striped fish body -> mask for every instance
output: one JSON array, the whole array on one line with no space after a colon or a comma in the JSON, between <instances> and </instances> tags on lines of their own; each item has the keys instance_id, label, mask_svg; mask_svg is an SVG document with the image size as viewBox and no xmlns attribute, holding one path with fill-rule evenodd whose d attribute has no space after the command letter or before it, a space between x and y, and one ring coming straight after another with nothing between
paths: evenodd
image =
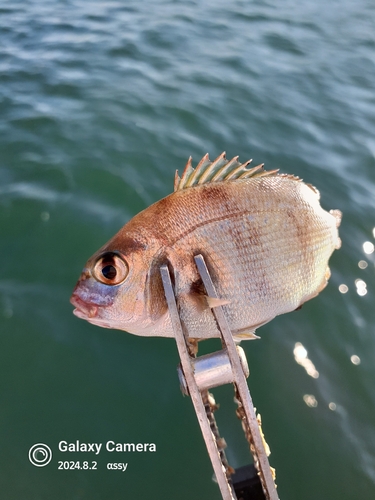
<instances>
[{"instance_id":1,"label":"striped fish body","mask_svg":"<svg viewBox=\"0 0 375 500\"><path fill-rule=\"evenodd\" d=\"M203 254L233 333L239 339L251 338L256 328L270 321L276 316L293 310L318 294L326 285L330 274L327 262L335 248L339 248L338 228L341 218L340 211L327 212L320 207L318 190L295 177L258 170L252 175L234 179L220 178L199 183L193 177L196 171L191 170L190 175L176 181L174 193L154 204L136 216L120 230L114 238L90 259L73 294L72 302L77 306L76 315L101 326L122 329L140 335L173 336L160 276L160 265L168 264L172 272L182 321L190 337L199 339L220 336L209 307L210 301L207 297L194 262L194 255ZM125 263L125 276L121 283L102 283L99 272L116 263L107 258L103 262L103 256L113 255Z\"/></svg>"}]
</instances>

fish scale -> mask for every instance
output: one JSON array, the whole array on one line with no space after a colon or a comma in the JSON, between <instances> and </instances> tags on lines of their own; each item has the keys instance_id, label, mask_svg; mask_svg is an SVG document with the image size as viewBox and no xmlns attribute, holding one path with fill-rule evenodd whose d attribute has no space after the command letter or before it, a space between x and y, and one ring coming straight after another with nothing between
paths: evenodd
<instances>
[{"instance_id":1,"label":"fish scale","mask_svg":"<svg viewBox=\"0 0 375 500\"><path fill-rule=\"evenodd\" d=\"M199 339L220 336L193 259L194 255L203 254L234 335L240 338L252 338L254 330L279 315L293 310L315 296L326 286L329 275L328 261L335 248L339 248L338 228L341 218L340 211L326 212L320 205L318 191L312 186L291 175L280 174L275 170L267 172L260 166L248 169L249 162L240 165L236 157L228 162L223 153L212 164L206 155L194 171L190 158L181 179L176 172L174 193L147 208L132 219L103 247L89 260L72 296L76 315L100 326L122 329L139 335L174 336L164 296L159 270L161 265L168 263L173 272L181 319L189 336Z\"/></svg>"}]
</instances>

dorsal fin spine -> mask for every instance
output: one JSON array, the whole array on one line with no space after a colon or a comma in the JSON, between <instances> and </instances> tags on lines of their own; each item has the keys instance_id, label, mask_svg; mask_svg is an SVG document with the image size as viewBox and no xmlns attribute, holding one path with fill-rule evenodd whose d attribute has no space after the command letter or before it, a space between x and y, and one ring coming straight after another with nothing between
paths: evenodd
<instances>
[{"instance_id":1,"label":"dorsal fin spine","mask_svg":"<svg viewBox=\"0 0 375 500\"><path fill-rule=\"evenodd\" d=\"M263 169L263 165L265 164L260 164L244 172L237 177L239 179L241 179L254 176L256 172Z\"/></svg>"},{"instance_id":2,"label":"dorsal fin spine","mask_svg":"<svg viewBox=\"0 0 375 500\"><path fill-rule=\"evenodd\" d=\"M238 160L238 155L229 161L226 160L225 151L212 162L210 162L208 153L202 158L195 169L192 166L192 158L190 157L183 171L181 178L178 175L178 171L176 171L174 183L174 191L182 190L191 187L201 185L208 183L223 182L248 179L258 177L263 177L277 175L278 170L266 171L263 170L263 163L252 168L247 168L252 160L249 160L242 164Z\"/></svg>"},{"instance_id":3,"label":"dorsal fin spine","mask_svg":"<svg viewBox=\"0 0 375 500\"><path fill-rule=\"evenodd\" d=\"M260 172L253 177L264 177L277 175L279 171L279 169L273 169L275 170L265 171Z\"/></svg>"},{"instance_id":4,"label":"dorsal fin spine","mask_svg":"<svg viewBox=\"0 0 375 500\"><path fill-rule=\"evenodd\" d=\"M212 178L210 182L214 182L216 181L224 178L231 169L236 167L240 165L238 161L239 156L236 156L226 164L219 169Z\"/></svg>"},{"instance_id":5,"label":"dorsal fin spine","mask_svg":"<svg viewBox=\"0 0 375 500\"><path fill-rule=\"evenodd\" d=\"M180 185L184 185L189 175L193 172L192 161L192 157L190 156L186 164L180 180Z\"/></svg>"},{"instance_id":6,"label":"dorsal fin spine","mask_svg":"<svg viewBox=\"0 0 375 500\"><path fill-rule=\"evenodd\" d=\"M207 152L200 161L195 169L190 176L185 186L185 187L189 187L193 185L195 181L199 178L201 173L204 169L210 162L208 153Z\"/></svg>"},{"instance_id":7,"label":"dorsal fin spine","mask_svg":"<svg viewBox=\"0 0 375 500\"><path fill-rule=\"evenodd\" d=\"M178 174L178 170L175 171L174 186L174 191L175 193L178 189L179 184L180 182L180 178Z\"/></svg>"},{"instance_id":8,"label":"dorsal fin spine","mask_svg":"<svg viewBox=\"0 0 375 500\"><path fill-rule=\"evenodd\" d=\"M231 172L230 172L226 175L225 180L231 180L237 178L240 172L247 168L247 167L252 161L252 159L249 160L243 164L241 164Z\"/></svg>"},{"instance_id":9,"label":"dorsal fin spine","mask_svg":"<svg viewBox=\"0 0 375 500\"><path fill-rule=\"evenodd\" d=\"M216 169L222 167L226 162L225 152L224 152L216 158L207 168L202 174L199 179L198 184L198 185L203 184L209 182L210 178L216 171ZM224 161L225 163L222 162Z\"/></svg>"}]
</instances>

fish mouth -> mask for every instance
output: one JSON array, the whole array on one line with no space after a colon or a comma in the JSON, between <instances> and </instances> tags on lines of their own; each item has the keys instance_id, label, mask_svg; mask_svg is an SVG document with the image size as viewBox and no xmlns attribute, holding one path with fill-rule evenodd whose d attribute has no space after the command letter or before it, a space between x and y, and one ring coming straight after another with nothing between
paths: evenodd
<instances>
[{"instance_id":1,"label":"fish mouth","mask_svg":"<svg viewBox=\"0 0 375 500\"><path fill-rule=\"evenodd\" d=\"M96 317L98 313L98 306L93 304L88 304L81 299L74 293L69 301L75 306L75 308L72 313L79 318L84 319L92 319Z\"/></svg>"}]
</instances>

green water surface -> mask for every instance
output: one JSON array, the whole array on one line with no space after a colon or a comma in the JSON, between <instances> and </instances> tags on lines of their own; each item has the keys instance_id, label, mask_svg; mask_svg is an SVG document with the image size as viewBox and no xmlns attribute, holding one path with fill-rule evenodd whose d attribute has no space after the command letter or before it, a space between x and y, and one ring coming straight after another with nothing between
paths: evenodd
<instances>
[{"instance_id":1,"label":"green water surface","mask_svg":"<svg viewBox=\"0 0 375 500\"><path fill-rule=\"evenodd\" d=\"M270 464L276 468L280 500L350 500L375 498L375 252L375 161L375 6L368 0L306 1L152 1L17 0L0 2L0 387L0 497L9 500L220 499L220 495L190 400L181 396L176 371L179 356L173 339L141 338L119 331L101 329L74 317L68 300L85 261L136 213L172 191L175 168L182 169L191 154L195 165L207 151L212 159L225 150L229 158L236 155L301 177L319 188L324 209L340 209L344 215L340 230L343 246L331 259L332 276L328 287L299 311L280 317L258 330L261 340L244 344L251 371L249 386L271 449ZM237 417L229 386L214 392L221 407L217 416L231 465L236 468L251 461ZM29 449L40 442L50 446L53 458L46 467L36 467L29 462ZM156 451L113 452L104 450L107 441L118 443L155 443ZM102 443L101 453L60 450L59 442ZM98 462L95 470L59 470L62 462ZM107 463L128 463L126 471L107 470ZM295 360L298 353L311 361L309 372Z\"/></svg>"}]
</instances>

